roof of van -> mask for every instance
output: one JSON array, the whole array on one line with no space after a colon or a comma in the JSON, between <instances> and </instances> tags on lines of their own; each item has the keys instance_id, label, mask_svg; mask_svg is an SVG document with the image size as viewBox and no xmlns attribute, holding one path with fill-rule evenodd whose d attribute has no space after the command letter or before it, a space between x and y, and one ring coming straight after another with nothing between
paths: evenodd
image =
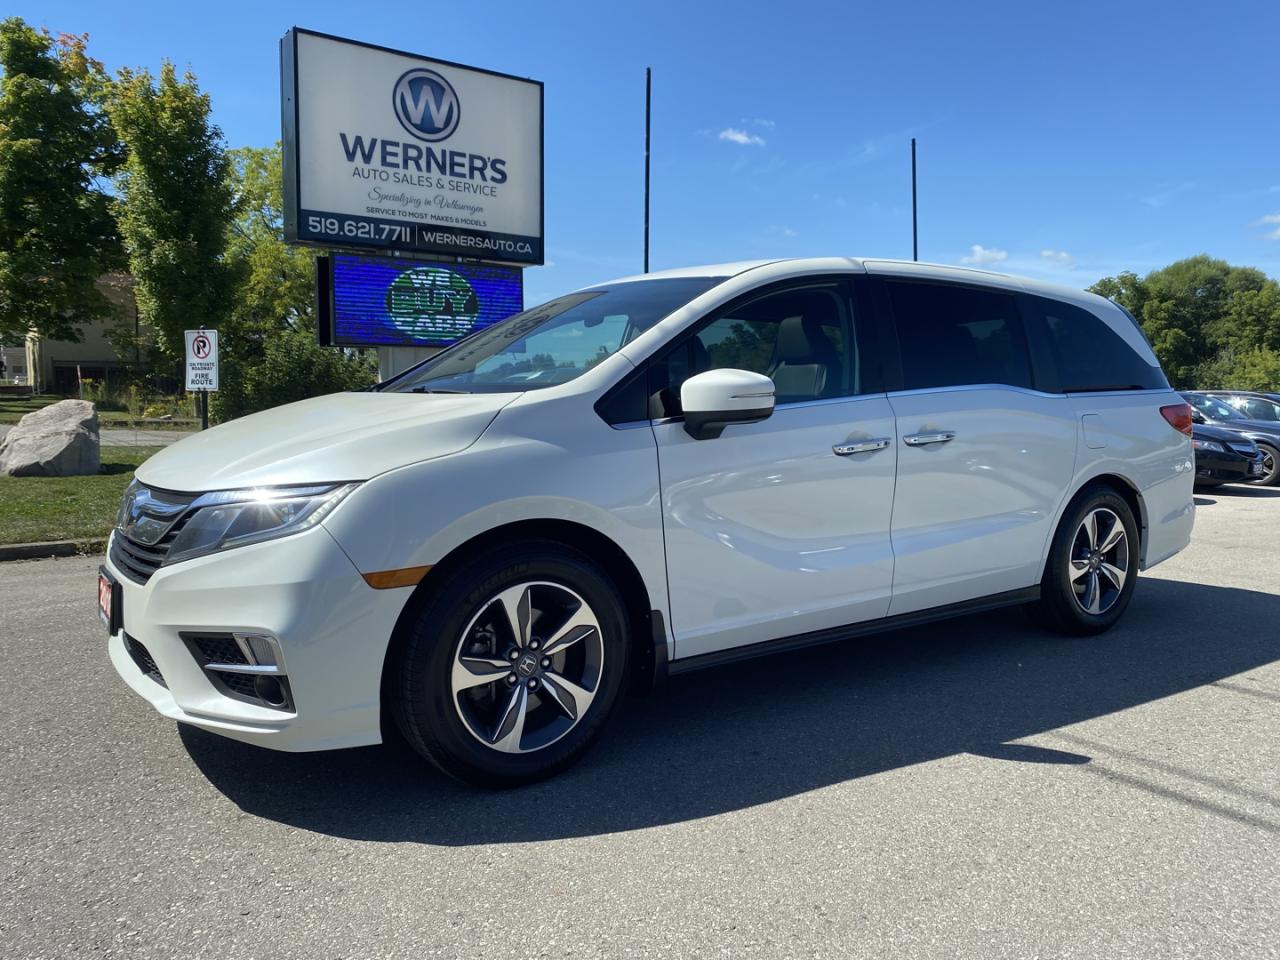
<instances>
[{"instance_id":1,"label":"roof of van","mask_svg":"<svg viewBox=\"0 0 1280 960\"><path fill-rule=\"evenodd\" d=\"M684 267L624 277L612 282L636 281L646 279L693 277L732 277L743 273L768 267L768 272L775 278L812 272L829 272L843 268L852 272L904 276L984 284L1069 300L1093 299L1095 295L1081 289L985 270L942 264L878 258L837 257L823 258L763 259Z\"/></svg>"}]
</instances>

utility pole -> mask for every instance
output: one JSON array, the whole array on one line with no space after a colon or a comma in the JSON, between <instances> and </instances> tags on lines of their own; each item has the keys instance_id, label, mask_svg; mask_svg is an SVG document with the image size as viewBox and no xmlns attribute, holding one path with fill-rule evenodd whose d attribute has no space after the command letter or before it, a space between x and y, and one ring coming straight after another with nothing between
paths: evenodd
<instances>
[{"instance_id":1,"label":"utility pole","mask_svg":"<svg viewBox=\"0 0 1280 960\"><path fill-rule=\"evenodd\" d=\"M643 225L643 273L649 273L650 193L650 157L651 135L651 68L646 67L645 113L645 146L644 169L644 202Z\"/></svg>"},{"instance_id":2,"label":"utility pole","mask_svg":"<svg viewBox=\"0 0 1280 960\"><path fill-rule=\"evenodd\" d=\"M912 228L913 250L913 261L918 261L918 229L917 206L917 176L916 153L916 138L912 137L911 142L911 167L912 189Z\"/></svg>"}]
</instances>

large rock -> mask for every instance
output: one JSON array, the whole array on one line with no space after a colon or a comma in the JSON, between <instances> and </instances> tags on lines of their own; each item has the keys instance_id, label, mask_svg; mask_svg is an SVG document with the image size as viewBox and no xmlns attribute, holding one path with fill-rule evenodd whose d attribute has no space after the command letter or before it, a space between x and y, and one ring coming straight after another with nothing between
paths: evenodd
<instances>
[{"instance_id":1,"label":"large rock","mask_svg":"<svg viewBox=\"0 0 1280 960\"><path fill-rule=\"evenodd\" d=\"M0 473L16 476L59 476L96 475L100 469L100 444L98 418L93 404L86 401L69 399L58 402L25 415L0 442Z\"/></svg>"}]
</instances>

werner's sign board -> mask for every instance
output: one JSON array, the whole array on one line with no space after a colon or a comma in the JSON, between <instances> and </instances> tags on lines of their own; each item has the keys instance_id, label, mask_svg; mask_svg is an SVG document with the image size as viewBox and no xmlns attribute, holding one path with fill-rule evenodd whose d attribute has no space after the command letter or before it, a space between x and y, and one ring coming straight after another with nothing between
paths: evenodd
<instances>
[{"instance_id":1,"label":"werner's sign board","mask_svg":"<svg viewBox=\"0 0 1280 960\"><path fill-rule=\"evenodd\" d=\"M408 253L419 252L524 264L543 263L543 87L541 83L294 28L281 41L286 240L332 247L364 247Z\"/></svg>"},{"instance_id":2,"label":"werner's sign board","mask_svg":"<svg viewBox=\"0 0 1280 960\"><path fill-rule=\"evenodd\" d=\"M189 391L217 391L219 376L218 351L218 337L217 330L185 330L185 389Z\"/></svg>"}]
</instances>

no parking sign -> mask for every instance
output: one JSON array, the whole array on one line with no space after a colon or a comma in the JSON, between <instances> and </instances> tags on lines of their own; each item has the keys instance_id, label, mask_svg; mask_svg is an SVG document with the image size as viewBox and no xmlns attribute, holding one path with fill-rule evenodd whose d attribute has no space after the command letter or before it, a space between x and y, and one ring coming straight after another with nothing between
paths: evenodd
<instances>
[{"instance_id":1,"label":"no parking sign","mask_svg":"<svg viewBox=\"0 0 1280 960\"><path fill-rule=\"evenodd\" d=\"M186 360L185 368L186 390L191 390L217 391L219 372L217 330L185 330Z\"/></svg>"}]
</instances>

